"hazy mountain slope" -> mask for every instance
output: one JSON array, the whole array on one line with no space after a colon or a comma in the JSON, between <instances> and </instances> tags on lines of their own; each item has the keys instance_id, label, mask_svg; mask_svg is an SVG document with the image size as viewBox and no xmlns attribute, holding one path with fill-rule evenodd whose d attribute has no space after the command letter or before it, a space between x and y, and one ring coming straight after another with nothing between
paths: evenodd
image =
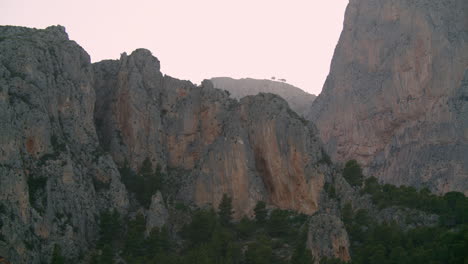
<instances>
[{"instance_id":1,"label":"hazy mountain slope","mask_svg":"<svg viewBox=\"0 0 468 264\"><path fill-rule=\"evenodd\" d=\"M255 95L259 93L271 93L279 95L287 101L291 109L297 112L299 115L304 116L309 109L310 105L314 100L316 96L308 93L296 87L286 83L278 81L253 79L252 78L234 79L227 77L218 77L210 79L215 87L221 89L229 91L231 96L237 99L250 95Z\"/></svg>"},{"instance_id":2,"label":"hazy mountain slope","mask_svg":"<svg viewBox=\"0 0 468 264\"><path fill-rule=\"evenodd\" d=\"M440 192L456 190L468 193L468 31L468 2L463 0L438 1L434 0L418 1L352 0L347 7L343 30L332 61L330 73L320 95L312 105L308 118L316 123L322 139L333 159L341 162L351 159L356 159L367 167L368 174L390 183L411 185L420 187L425 186Z\"/></svg>"}]
</instances>

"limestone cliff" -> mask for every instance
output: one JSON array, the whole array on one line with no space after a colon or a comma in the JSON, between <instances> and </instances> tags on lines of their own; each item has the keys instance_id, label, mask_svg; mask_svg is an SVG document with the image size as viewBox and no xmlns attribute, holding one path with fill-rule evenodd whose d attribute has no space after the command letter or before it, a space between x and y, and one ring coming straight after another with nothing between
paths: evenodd
<instances>
[{"instance_id":1,"label":"limestone cliff","mask_svg":"<svg viewBox=\"0 0 468 264\"><path fill-rule=\"evenodd\" d=\"M468 2L463 0L439 1L435 0L421 1L351 0L346 11L344 27L332 61L330 73L320 95L312 105L308 118L316 123L326 147L333 159L342 162L355 158L366 167L367 174L376 176L385 182L427 187L439 192L454 190L468 193L468 84Z\"/></svg>"},{"instance_id":2,"label":"limestone cliff","mask_svg":"<svg viewBox=\"0 0 468 264\"><path fill-rule=\"evenodd\" d=\"M332 178L331 165L326 160L315 127L292 111L285 100L273 94L261 94L236 100L228 97L227 92L213 88L212 82L206 81L200 86L163 75L159 70L159 62L148 50L140 49L129 55L123 54L120 60L108 61L91 64L88 54L76 43L68 39L63 27L57 26L41 30L17 27L0 27L0 220L0 256L16 263L48 263L55 245L60 245L64 256L79 263L86 262L87 251L94 246L99 233L99 214L112 208L129 217L140 211L146 216L148 229L165 224L172 216L166 205L174 200L200 206L210 205L217 206L224 192L232 196L236 216L250 215L257 201L264 200L270 206L311 214L320 209L324 182ZM167 176L165 184L175 191L163 190L152 195L148 209L137 206L133 195L123 184L118 168L128 165L137 171L146 158L161 166Z\"/></svg>"},{"instance_id":3,"label":"limestone cliff","mask_svg":"<svg viewBox=\"0 0 468 264\"><path fill-rule=\"evenodd\" d=\"M159 62L149 51L140 49L129 55L123 54L119 61L106 61L95 64L95 85L97 97L95 119L104 149L109 150L115 161L122 165L125 159L136 169L147 156L164 167L185 171L178 176L183 183L176 197L199 205L210 204L217 206L224 192L232 196L235 211L238 216L252 213L253 208L258 200L264 200L279 208L295 210L309 214L317 210L319 201L318 197L325 178L318 161L322 158L321 144L316 136L314 127L288 108L288 104L280 97L270 94L245 97L239 101L231 99L225 91L215 89L210 81L204 81L199 88L189 82L162 75L159 70Z\"/></svg>"},{"instance_id":4,"label":"limestone cliff","mask_svg":"<svg viewBox=\"0 0 468 264\"><path fill-rule=\"evenodd\" d=\"M47 262L55 244L59 244L67 256L76 257L89 249L97 235L97 215L105 208L114 208L122 212L126 210L128 203L127 193L119 180L120 176L111 156L103 154L100 149L93 120L95 95L93 85L93 71L88 54L73 41L69 41L63 27L58 26L42 30L14 27L0 27L0 208L0 255L15 263L34 263Z\"/></svg>"},{"instance_id":5,"label":"limestone cliff","mask_svg":"<svg viewBox=\"0 0 468 264\"><path fill-rule=\"evenodd\" d=\"M259 93L272 93L280 96L287 101L291 109L295 111L301 116L305 116L309 109L311 104L317 96L307 93L299 88L283 82L264 79L264 80L248 78L238 79L234 79L227 77L217 77L209 79L213 82L215 88L217 88L229 91L230 95L234 98L238 99L250 95L255 95Z\"/></svg>"}]
</instances>

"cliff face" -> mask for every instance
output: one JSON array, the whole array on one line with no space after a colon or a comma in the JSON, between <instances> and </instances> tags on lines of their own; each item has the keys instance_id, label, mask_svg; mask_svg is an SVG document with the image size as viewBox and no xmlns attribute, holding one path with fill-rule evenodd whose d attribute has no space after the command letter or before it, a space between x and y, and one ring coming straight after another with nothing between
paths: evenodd
<instances>
[{"instance_id":1,"label":"cliff face","mask_svg":"<svg viewBox=\"0 0 468 264\"><path fill-rule=\"evenodd\" d=\"M102 154L94 126L93 117L95 96L93 86L93 73L89 57L76 43L69 41L63 27L50 27L44 30L37 30L15 27L0 27L0 195L0 256L5 256L14 263L37 263L48 260L55 243L60 244L67 254L75 257L88 249L91 241L97 237L97 222L96 217L103 208L114 208L122 212L126 210L128 200L124 186L120 183L118 170L110 156ZM107 187L97 190L94 184L100 184Z\"/></svg>"},{"instance_id":2,"label":"cliff face","mask_svg":"<svg viewBox=\"0 0 468 264\"><path fill-rule=\"evenodd\" d=\"M182 185L177 197L198 205L209 204L218 205L224 192L233 197L233 205L238 216L250 213L258 200L264 200L279 208L296 210L310 215L318 209L318 196L324 181L324 174L320 170L318 162L321 158L321 147L314 128L289 109L287 103L280 97L270 94L261 94L257 96L243 98L239 102L230 98L226 92L213 88L212 82L206 81L199 88L188 82L164 76L159 72L159 61L146 50L140 49L128 56L124 54L119 61L104 61L95 65L96 109L95 118L104 148L110 152L116 162L122 165L125 159L136 169L146 157L171 170L180 170L185 172L179 175Z\"/></svg>"},{"instance_id":3,"label":"cliff face","mask_svg":"<svg viewBox=\"0 0 468 264\"><path fill-rule=\"evenodd\" d=\"M356 159L366 167L367 174L376 176L385 182L425 187L440 192L455 190L468 193L468 96L468 2L461 0L437 1L408 1L404 0L390 1L352 0L347 8L343 30L332 61L330 73L320 95L312 105L308 118L316 123L321 137L333 159L343 162L350 159Z\"/></svg>"},{"instance_id":4,"label":"cliff face","mask_svg":"<svg viewBox=\"0 0 468 264\"><path fill-rule=\"evenodd\" d=\"M218 77L210 79L216 88L227 90L233 98L239 99L249 95L255 95L259 93L272 93L280 96L288 102L290 108L302 116L305 116L309 110L311 103L315 100L316 96L308 93L298 88L283 82L268 80L262 80L249 78L239 79L234 79L227 77Z\"/></svg>"},{"instance_id":5,"label":"cliff face","mask_svg":"<svg viewBox=\"0 0 468 264\"><path fill-rule=\"evenodd\" d=\"M34 263L49 262L55 244L62 246L62 254L75 261L94 246L98 233L99 215L106 210L115 209L124 215L137 211L145 214L148 228L163 225L168 218L169 211L165 208L167 200L181 200L189 204L217 206L224 192L232 196L236 217L250 214L257 201L264 200L271 206L311 214L319 210L324 182L332 177L330 165L324 162L322 147L315 127L290 110L286 101L276 95L266 94L245 97L239 101L230 98L226 92L214 88L211 82L205 81L201 87L160 74L158 60L147 50L139 49L128 56L124 54L120 60L91 64L88 54L67 36L62 26L40 30L16 27L0 27L0 200L0 255L15 263ZM174 190L173 197L162 191L153 194L149 208L135 207L133 195L123 185L118 168L128 165L137 171L146 158L161 166L168 176L165 183Z\"/></svg>"}]
</instances>

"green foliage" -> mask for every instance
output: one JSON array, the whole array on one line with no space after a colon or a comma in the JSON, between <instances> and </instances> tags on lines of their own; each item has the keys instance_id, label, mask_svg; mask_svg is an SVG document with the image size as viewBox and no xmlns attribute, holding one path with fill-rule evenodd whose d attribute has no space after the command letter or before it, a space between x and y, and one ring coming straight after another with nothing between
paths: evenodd
<instances>
[{"instance_id":1,"label":"green foliage","mask_svg":"<svg viewBox=\"0 0 468 264\"><path fill-rule=\"evenodd\" d=\"M334 186L333 183L327 183L329 182L325 183L324 188L325 192L327 193L329 197L333 199L337 197L336 195L336 191Z\"/></svg>"},{"instance_id":2,"label":"green foliage","mask_svg":"<svg viewBox=\"0 0 468 264\"><path fill-rule=\"evenodd\" d=\"M121 218L119 213L115 210L103 212L100 217L100 224L99 222L100 230L100 239L98 244L101 245L111 244L121 238L123 232L123 228Z\"/></svg>"},{"instance_id":3,"label":"green foliage","mask_svg":"<svg viewBox=\"0 0 468 264\"><path fill-rule=\"evenodd\" d=\"M351 160L347 162L346 162L345 166L343 170L343 176L350 185L355 186L361 186L363 181L364 176L363 178L362 170L359 164L358 164L356 160Z\"/></svg>"},{"instance_id":4,"label":"green foliage","mask_svg":"<svg viewBox=\"0 0 468 264\"><path fill-rule=\"evenodd\" d=\"M248 245L248 248L245 254L245 263L248 264L269 264L272 262L273 256L271 242L267 237L263 236L261 236L254 242Z\"/></svg>"},{"instance_id":5,"label":"green foliage","mask_svg":"<svg viewBox=\"0 0 468 264\"><path fill-rule=\"evenodd\" d=\"M47 183L47 177L37 177L29 176L27 181L28 187L29 199L31 206L35 206L37 200L41 194L45 194L45 190Z\"/></svg>"},{"instance_id":6,"label":"green foliage","mask_svg":"<svg viewBox=\"0 0 468 264\"><path fill-rule=\"evenodd\" d=\"M441 224L448 226L453 226L468 223L468 198L464 196L464 194L457 192L449 192L442 196L438 196L430 193L426 188L418 191L412 187L402 186L398 187L390 184L380 185L374 177L366 179L363 191L365 193L370 194L373 201L378 207L383 208L394 206L400 206L424 211L440 215Z\"/></svg>"},{"instance_id":7,"label":"green foliage","mask_svg":"<svg viewBox=\"0 0 468 264\"><path fill-rule=\"evenodd\" d=\"M111 245L107 244L103 246L102 250L100 250L99 254L94 254L91 259L91 264L114 264L114 251Z\"/></svg>"},{"instance_id":8,"label":"green foliage","mask_svg":"<svg viewBox=\"0 0 468 264\"><path fill-rule=\"evenodd\" d=\"M366 210L353 211L351 205L347 204L342 210L342 216L351 241L352 263L360 264L383 263L421 264L432 263L468 263L468 224L465 217L468 208L466 203L467 199L463 194L454 192L448 193L443 196L432 195L425 189L418 192L414 188L402 186L398 187L390 185L379 185L375 178L368 178L362 191L371 195L374 202L382 207L391 206L399 206L413 208L439 214L442 220L439 226L431 227L417 227L413 229L405 230L394 223L379 223L370 217ZM322 262L327 264L332 262Z\"/></svg>"},{"instance_id":9,"label":"green foliage","mask_svg":"<svg viewBox=\"0 0 468 264\"><path fill-rule=\"evenodd\" d=\"M223 196L218 208L218 213L220 221L222 225L226 226L230 224L232 220L232 216L234 212L232 208L232 199L227 194L223 194Z\"/></svg>"},{"instance_id":10,"label":"green foliage","mask_svg":"<svg viewBox=\"0 0 468 264\"><path fill-rule=\"evenodd\" d=\"M146 227L146 222L144 216L139 214L133 220L128 221L127 232L125 239L126 245L124 249L124 258L127 260L133 259L139 256L145 256L145 238L144 234Z\"/></svg>"},{"instance_id":11,"label":"green foliage","mask_svg":"<svg viewBox=\"0 0 468 264\"><path fill-rule=\"evenodd\" d=\"M265 223L268 215L268 213L266 209L266 203L263 201L258 201L254 209L255 214L255 218L257 222L257 223L261 224Z\"/></svg>"},{"instance_id":12,"label":"green foliage","mask_svg":"<svg viewBox=\"0 0 468 264\"><path fill-rule=\"evenodd\" d=\"M322 264L344 264L348 262L345 262L340 259L336 258L331 258L323 257L320 261L319 263Z\"/></svg>"},{"instance_id":13,"label":"green foliage","mask_svg":"<svg viewBox=\"0 0 468 264\"><path fill-rule=\"evenodd\" d=\"M275 210L268 216L265 204L260 203L259 210L265 217L263 225L256 220L245 217L238 222L226 220L232 211L229 197L225 196L224 206L220 206L220 212L225 210L226 214L218 213L212 208L200 209L184 212L191 215L190 222L184 226L178 235L169 231L168 227L154 228L147 235L145 218L140 214L133 219L123 218L115 211L108 211L100 214L100 237L97 247L91 257L91 264L101 264L114 263L121 257L128 264L152 263L179 264L205 263L222 264L264 263L281 264L291 263L298 264L312 263L313 259L310 252L306 247L306 236L308 228L306 224L308 217L304 215L279 209Z\"/></svg>"},{"instance_id":14,"label":"green foliage","mask_svg":"<svg viewBox=\"0 0 468 264\"><path fill-rule=\"evenodd\" d=\"M151 258L155 258L159 255L162 255L166 253L164 252L169 252L173 245L172 244L170 240L170 236L169 231L165 226L161 228L162 229L156 227L152 229L147 239L146 244L149 253L148 254Z\"/></svg>"},{"instance_id":15,"label":"green foliage","mask_svg":"<svg viewBox=\"0 0 468 264\"><path fill-rule=\"evenodd\" d=\"M54 248L51 261L50 263L53 264L64 264L66 263L65 259L62 255L61 253L61 249L59 245L55 245Z\"/></svg>"},{"instance_id":16,"label":"green foliage","mask_svg":"<svg viewBox=\"0 0 468 264\"><path fill-rule=\"evenodd\" d=\"M236 226L236 229L238 233L241 238L246 239L252 236L256 229L256 226L254 222L248 218L244 216L239 222Z\"/></svg>"},{"instance_id":17,"label":"green foliage","mask_svg":"<svg viewBox=\"0 0 468 264\"><path fill-rule=\"evenodd\" d=\"M212 234L217 223L216 215L213 209L200 209L195 212L193 216L190 224L183 229L183 234L191 243L195 244L202 243L206 243L210 241Z\"/></svg>"},{"instance_id":18,"label":"green foliage","mask_svg":"<svg viewBox=\"0 0 468 264\"><path fill-rule=\"evenodd\" d=\"M134 193L135 197L140 204L146 208L150 207L152 197L157 191L161 189L161 180L162 176L160 167L158 165L154 172L151 161L147 157L143 163L139 173L137 174L129 167L127 161L124 166L124 167L120 169L122 180L128 191Z\"/></svg>"},{"instance_id":19,"label":"green foliage","mask_svg":"<svg viewBox=\"0 0 468 264\"><path fill-rule=\"evenodd\" d=\"M291 264L309 264L314 263L314 259L309 248L308 250L306 246L307 234L307 230L303 230L301 233L301 237L294 250L294 252L291 259Z\"/></svg>"},{"instance_id":20,"label":"green foliage","mask_svg":"<svg viewBox=\"0 0 468 264\"><path fill-rule=\"evenodd\" d=\"M290 228L289 222L288 218L289 214L287 211L276 209L271 212L269 221L268 221L267 225L268 233L273 237L277 237L286 236L289 234Z\"/></svg>"},{"instance_id":21,"label":"green foliage","mask_svg":"<svg viewBox=\"0 0 468 264\"><path fill-rule=\"evenodd\" d=\"M54 133L51 137L51 143L53 148L55 152L55 153L59 153L65 151L66 149L66 145L64 143L60 143L58 138Z\"/></svg>"}]
</instances>

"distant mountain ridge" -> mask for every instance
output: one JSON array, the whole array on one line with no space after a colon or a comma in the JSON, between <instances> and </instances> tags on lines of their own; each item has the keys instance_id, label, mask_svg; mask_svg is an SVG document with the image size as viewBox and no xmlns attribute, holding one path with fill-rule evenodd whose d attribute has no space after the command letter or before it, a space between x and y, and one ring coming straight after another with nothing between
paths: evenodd
<instances>
[{"instance_id":1,"label":"distant mountain ridge","mask_svg":"<svg viewBox=\"0 0 468 264\"><path fill-rule=\"evenodd\" d=\"M291 109L298 113L300 115L305 116L305 114L309 109L311 103L315 100L316 96L308 93L299 88L284 82L276 81L265 79L257 79L249 78L235 79L228 77L217 77L213 78L210 78L216 88L229 91L232 97L238 99L250 95L255 95L259 93L272 93L280 96L287 101Z\"/></svg>"}]
</instances>

